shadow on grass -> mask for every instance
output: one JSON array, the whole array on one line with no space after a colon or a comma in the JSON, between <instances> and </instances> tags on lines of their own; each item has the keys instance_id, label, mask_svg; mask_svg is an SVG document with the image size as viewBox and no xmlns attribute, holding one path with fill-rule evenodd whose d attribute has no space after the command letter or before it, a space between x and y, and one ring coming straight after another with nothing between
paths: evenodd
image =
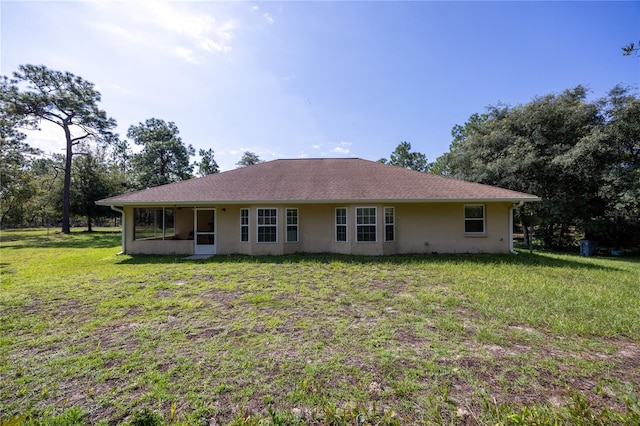
<instances>
[{"instance_id":1,"label":"shadow on grass","mask_svg":"<svg viewBox=\"0 0 640 426\"><path fill-rule=\"evenodd\" d=\"M119 264L172 264L176 263L195 264L228 264L232 263L245 264L324 264L339 263L365 265L428 265L447 263L472 264L480 266L502 265L539 266L569 268L580 268L602 270L618 270L618 268L598 264L577 256L573 257L558 258L544 253L533 253L523 252L518 255L508 254L426 254L382 256L365 256L334 254L300 254L269 256L228 255L216 255L208 259L192 260L183 255L127 255ZM622 262L640 263L640 259L626 259L611 259Z\"/></svg>"},{"instance_id":2,"label":"shadow on grass","mask_svg":"<svg viewBox=\"0 0 640 426\"><path fill-rule=\"evenodd\" d=\"M526 266L537 266L610 270L619 270L615 266L605 265L582 257L563 254L559 256L546 252L538 252L530 253L526 250L521 250L519 255L507 254L424 254L381 256L366 256L331 254L297 254L273 256L217 255L205 260L188 260L185 255L126 255L117 263L124 264L141 264L206 263L210 264L223 263L289 264L293 263L328 264L332 263L389 265L420 264L424 265L444 263L472 263L481 266L504 264ZM114 254L119 251L121 242L121 229L102 229L90 232L76 230L70 234L60 234L57 228L48 230L44 229L34 230L2 230L0 243L3 249L25 249L44 248L79 250L114 247ZM613 264L640 264L640 258L606 258Z\"/></svg>"},{"instance_id":3,"label":"shadow on grass","mask_svg":"<svg viewBox=\"0 0 640 426\"><path fill-rule=\"evenodd\" d=\"M70 234L61 234L57 229L48 231L44 230L32 231L26 230L5 230L2 232L1 245L4 249L23 249L46 248L83 249L117 247L121 245L121 231L106 231L102 230L90 232L84 231L75 231Z\"/></svg>"}]
</instances>

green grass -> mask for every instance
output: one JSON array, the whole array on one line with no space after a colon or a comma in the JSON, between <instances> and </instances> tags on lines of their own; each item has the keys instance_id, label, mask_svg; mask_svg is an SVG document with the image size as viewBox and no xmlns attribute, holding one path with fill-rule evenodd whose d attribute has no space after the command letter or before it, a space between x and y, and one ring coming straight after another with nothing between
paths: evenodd
<instances>
[{"instance_id":1,"label":"green grass","mask_svg":"<svg viewBox=\"0 0 640 426\"><path fill-rule=\"evenodd\" d=\"M519 255L454 255L374 257L303 255L272 257L218 256L205 261L186 260L181 256L118 256L121 234L109 232L56 234L38 230L0 232L0 425L19 424L236 424L637 424L640 419L637 397L640 386L640 259L627 258L582 258L576 255L523 252Z\"/></svg>"}]
</instances>

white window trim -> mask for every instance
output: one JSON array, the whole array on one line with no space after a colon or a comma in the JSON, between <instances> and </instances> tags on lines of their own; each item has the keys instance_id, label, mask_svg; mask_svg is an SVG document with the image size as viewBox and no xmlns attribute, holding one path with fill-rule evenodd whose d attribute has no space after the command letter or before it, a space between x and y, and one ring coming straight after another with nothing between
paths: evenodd
<instances>
[{"instance_id":1,"label":"white window trim","mask_svg":"<svg viewBox=\"0 0 640 426\"><path fill-rule=\"evenodd\" d=\"M378 211L377 207L373 206L362 206L356 207L355 216L355 235L356 243L360 243L369 244L378 242L378 216L377 218ZM360 226L375 226L375 239L372 241L358 241L358 230ZM358 224L358 209L374 209L374 214L375 224Z\"/></svg>"},{"instance_id":2,"label":"white window trim","mask_svg":"<svg viewBox=\"0 0 640 426\"><path fill-rule=\"evenodd\" d=\"M348 213L348 207L336 207L334 213L334 241L338 243L345 243L349 241L348 218L349 214ZM345 210L345 224L337 224L337 210ZM338 240L338 226L345 226L345 241Z\"/></svg>"},{"instance_id":3,"label":"white window trim","mask_svg":"<svg viewBox=\"0 0 640 426\"><path fill-rule=\"evenodd\" d=\"M463 207L463 216L464 220L463 225L464 233L465 235L476 236L486 235L486 204L465 204ZM476 218L466 218L466 207L482 207L483 211L482 219ZM467 221L480 221L481 219L483 230L479 232L466 231L466 225Z\"/></svg>"},{"instance_id":4,"label":"white window trim","mask_svg":"<svg viewBox=\"0 0 640 426\"><path fill-rule=\"evenodd\" d=\"M240 211L240 242L244 244L250 243L251 240L250 235L250 209L248 208L241 208ZM245 226L247 230L247 240L245 241L242 240L242 231ZM243 211L247 211L247 223L245 224L242 223L242 215Z\"/></svg>"},{"instance_id":5,"label":"white window trim","mask_svg":"<svg viewBox=\"0 0 640 426\"><path fill-rule=\"evenodd\" d=\"M391 242L396 241L395 214L395 207L387 206L383 208L384 214L384 241L387 242ZM387 238L387 234L386 230L387 226L392 226L393 228L393 239L389 240ZM387 213L386 215L388 209L392 210L392 217L393 221L391 223L387 223L386 221L387 217Z\"/></svg>"},{"instance_id":6,"label":"white window trim","mask_svg":"<svg viewBox=\"0 0 640 426\"><path fill-rule=\"evenodd\" d=\"M285 243L297 243L300 241L299 228L299 208L285 208ZM288 240L289 236L288 231L290 226L295 226L296 228L296 240ZM296 225L290 225L288 222L288 215L289 211L295 211Z\"/></svg>"},{"instance_id":7,"label":"white window trim","mask_svg":"<svg viewBox=\"0 0 640 426\"><path fill-rule=\"evenodd\" d=\"M278 207L256 207L256 243L261 244L271 244L278 243L279 239L278 216ZM276 224L263 225L259 225L259 217L258 210L276 210L275 219ZM259 227L270 227L275 225L276 231L276 241L259 241Z\"/></svg>"}]
</instances>

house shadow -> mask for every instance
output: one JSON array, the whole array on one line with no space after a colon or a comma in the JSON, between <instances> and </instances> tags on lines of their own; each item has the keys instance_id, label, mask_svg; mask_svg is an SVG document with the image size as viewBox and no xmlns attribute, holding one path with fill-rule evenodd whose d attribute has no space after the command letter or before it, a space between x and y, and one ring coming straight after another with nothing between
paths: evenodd
<instances>
[{"instance_id":1,"label":"house shadow","mask_svg":"<svg viewBox=\"0 0 640 426\"><path fill-rule=\"evenodd\" d=\"M422 265L427 266L448 263L473 264L479 267L502 265L516 265L524 267L541 266L563 268L605 270L619 270L623 268L595 263L586 258L577 255L560 258L552 256L547 253L531 253L523 251L517 255L511 254L422 254L379 256L366 256L335 254L330 253L252 256L244 255L216 255L206 259L189 259L184 255L126 255L118 264L173 264L177 263L192 264L299 264L324 264L341 263L363 265ZM628 258L612 258L611 261L640 263L640 259Z\"/></svg>"}]
</instances>

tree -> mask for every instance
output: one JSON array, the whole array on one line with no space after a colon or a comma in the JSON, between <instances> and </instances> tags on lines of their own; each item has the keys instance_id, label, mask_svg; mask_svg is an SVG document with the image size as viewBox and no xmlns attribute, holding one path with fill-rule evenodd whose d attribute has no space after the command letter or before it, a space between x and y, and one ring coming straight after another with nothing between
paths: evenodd
<instances>
[{"instance_id":1,"label":"tree","mask_svg":"<svg viewBox=\"0 0 640 426\"><path fill-rule=\"evenodd\" d=\"M134 188L141 189L158 186L173 182L190 179L192 175L193 165L190 164L190 157L196 152L191 145L186 146L178 135L179 131L175 123L152 118L128 128L127 137L133 139L135 144L142 146L142 151L133 155L131 160L132 172L134 176Z\"/></svg>"},{"instance_id":2,"label":"tree","mask_svg":"<svg viewBox=\"0 0 640 426\"><path fill-rule=\"evenodd\" d=\"M26 135L18 130L17 125L19 120L7 114L6 108L1 104L0 109L0 226L5 226L7 218L14 214L14 224L20 225L23 219L23 203L34 195L35 189L30 174L30 166L33 157L41 152L33 148L24 141Z\"/></svg>"},{"instance_id":3,"label":"tree","mask_svg":"<svg viewBox=\"0 0 640 426\"><path fill-rule=\"evenodd\" d=\"M396 148L391 155L389 161L384 158L380 159L379 162L422 172L427 171L429 166L426 156L422 153L418 152L411 152L411 144L403 140Z\"/></svg>"},{"instance_id":4,"label":"tree","mask_svg":"<svg viewBox=\"0 0 640 426\"><path fill-rule=\"evenodd\" d=\"M105 154L103 150L98 149L93 152L87 150L87 154L79 156L73 164L74 169L72 185L73 201L71 207L72 213L86 216L87 220L87 231L92 232L93 219L99 216L104 216L110 213L108 207L95 205L95 202L103 198L106 198L112 195L112 190L109 171L105 161Z\"/></svg>"},{"instance_id":5,"label":"tree","mask_svg":"<svg viewBox=\"0 0 640 426\"><path fill-rule=\"evenodd\" d=\"M602 99L601 103L606 121L605 130L597 135L603 140L602 149L608 160L602 171L603 179L603 184L600 189L600 194L605 202L606 209L604 216L606 229L601 230L606 232L609 238L619 245L626 239L634 240L633 233L637 233L636 239L640 237L640 227L636 227L635 231L628 226L633 222L638 223L640 219L640 99L627 88L617 86L609 92L608 96Z\"/></svg>"},{"instance_id":6,"label":"tree","mask_svg":"<svg viewBox=\"0 0 640 426\"><path fill-rule=\"evenodd\" d=\"M240 167L244 167L261 163L264 161L260 159L258 155L254 153L249 151L245 151L242 157L239 162L236 163L236 166Z\"/></svg>"},{"instance_id":7,"label":"tree","mask_svg":"<svg viewBox=\"0 0 640 426\"><path fill-rule=\"evenodd\" d=\"M564 245L563 238L570 226L584 226L591 218L603 215L604 203L599 193L602 182L602 170L608 160L600 132L602 128L603 119L597 104L586 100L587 91L583 86L578 86L559 95L549 95L536 98L528 104L515 107L500 105L489 108L484 115L473 114L464 126L456 126L452 133L454 138L449 151L441 162L452 177L498 186L541 196L544 201L528 206L526 214L544 218L543 237L547 245Z\"/></svg>"},{"instance_id":8,"label":"tree","mask_svg":"<svg viewBox=\"0 0 640 426\"><path fill-rule=\"evenodd\" d=\"M63 154L55 154L47 157L41 157L34 159L31 165L30 175L33 183L36 189L35 195L25 203L25 208L29 211L30 215L28 222L30 226L51 226L54 222L58 223L62 204L62 191L65 159Z\"/></svg>"},{"instance_id":9,"label":"tree","mask_svg":"<svg viewBox=\"0 0 640 426\"><path fill-rule=\"evenodd\" d=\"M624 57L625 56L630 56L635 53L637 55L636 56L640 57L640 41L639 41L637 46L634 42L632 42L626 46L622 47Z\"/></svg>"},{"instance_id":10,"label":"tree","mask_svg":"<svg viewBox=\"0 0 640 426\"><path fill-rule=\"evenodd\" d=\"M210 174L214 174L219 172L219 168L217 163L214 158L214 153L213 149L209 149L205 151L204 149L200 149L198 153L201 157L201 161L197 164L198 168L198 176L205 176Z\"/></svg>"},{"instance_id":11,"label":"tree","mask_svg":"<svg viewBox=\"0 0 640 426\"><path fill-rule=\"evenodd\" d=\"M70 233L70 198L73 156L77 147L82 143L96 142L109 145L116 137L112 131L116 126L116 121L108 117L104 111L98 108L101 96L92 83L70 73L51 70L43 66L21 65L11 81L4 77L0 98L6 114L19 120L22 126L33 129L39 129L39 123L44 120L60 127L64 132L66 147L64 175L62 213L62 233Z\"/></svg>"}]
</instances>

